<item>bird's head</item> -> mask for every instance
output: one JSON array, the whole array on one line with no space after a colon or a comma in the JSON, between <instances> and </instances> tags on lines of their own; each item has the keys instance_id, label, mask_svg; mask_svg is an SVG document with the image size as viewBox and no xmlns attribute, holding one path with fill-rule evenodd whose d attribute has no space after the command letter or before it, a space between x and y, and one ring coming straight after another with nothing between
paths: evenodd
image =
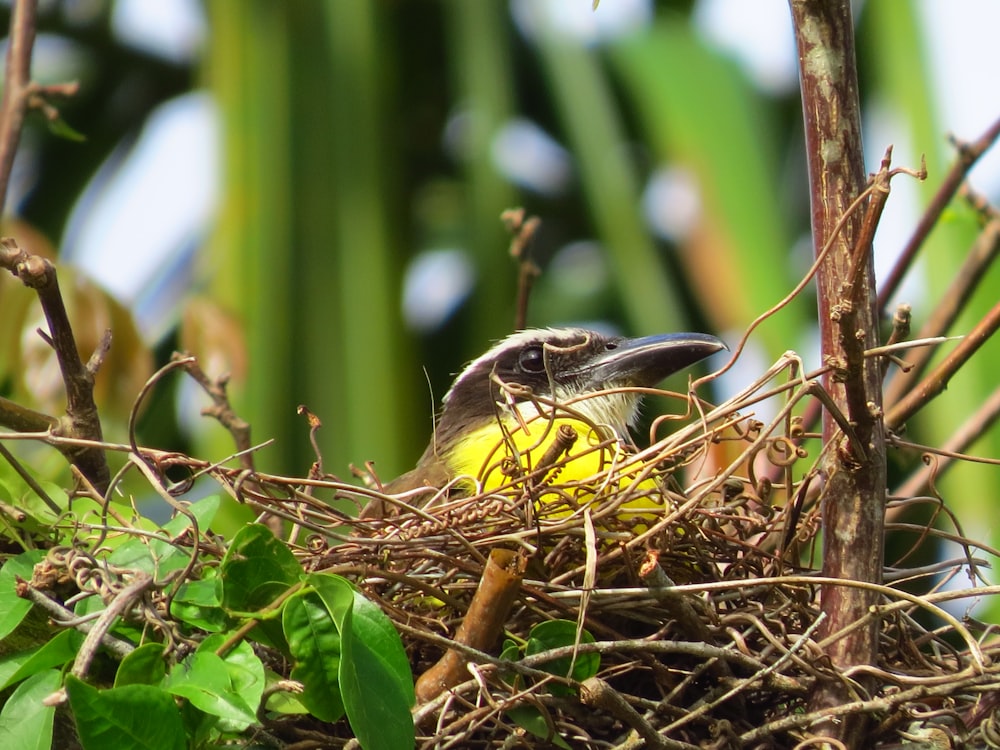
<instances>
[{"instance_id":1,"label":"bird's head","mask_svg":"<svg viewBox=\"0 0 1000 750\"><path fill-rule=\"evenodd\" d=\"M446 395L436 434L437 445L446 445L468 428L485 424L510 411L511 405L517 405L526 420L537 414L536 401L566 404L594 424L609 426L622 437L636 417L640 398L638 393L612 390L633 387L652 387L670 375L727 347L718 338L701 334L682 333L633 338L608 335L580 328L552 328L520 331L509 336L467 366L456 379Z\"/></svg>"}]
</instances>

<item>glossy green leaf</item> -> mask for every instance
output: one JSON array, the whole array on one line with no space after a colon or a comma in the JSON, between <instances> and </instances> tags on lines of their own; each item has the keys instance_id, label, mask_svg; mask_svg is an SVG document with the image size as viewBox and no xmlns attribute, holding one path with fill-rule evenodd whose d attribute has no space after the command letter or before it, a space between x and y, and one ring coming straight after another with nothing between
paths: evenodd
<instances>
[{"instance_id":1,"label":"glossy green leaf","mask_svg":"<svg viewBox=\"0 0 1000 750\"><path fill-rule=\"evenodd\" d=\"M514 641L510 639L505 639L502 646L501 653L499 658L505 660L514 660L518 658L519 652L518 644Z\"/></svg>"},{"instance_id":2,"label":"glossy green leaf","mask_svg":"<svg viewBox=\"0 0 1000 750\"><path fill-rule=\"evenodd\" d=\"M240 641L226 651L222 658L233 691L256 712L262 699L267 682L266 671L262 662L248 641ZM198 651L217 651L231 635L227 633L211 635L200 644Z\"/></svg>"},{"instance_id":3,"label":"glossy green leaf","mask_svg":"<svg viewBox=\"0 0 1000 750\"><path fill-rule=\"evenodd\" d=\"M75 630L63 630L42 645L25 651L15 651L0 658L0 691L30 676L53 667L58 667L74 660L84 638L83 634Z\"/></svg>"},{"instance_id":4,"label":"glossy green leaf","mask_svg":"<svg viewBox=\"0 0 1000 750\"><path fill-rule=\"evenodd\" d=\"M378 662L369 666L378 673L369 675L380 683L386 678L405 687L404 692L409 706L414 702L413 679L409 661L398 632L380 607L366 598L347 580L335 575L315 573L307 577L307 584L316 589L338 624L349 614L351 618L351 634L354 639L363 643L364 647L372 652L369 656Z\"/></svg>"},{"instance_id":5,"label":"glossy green leaf","mask_svg":"<svg viewBox=\"0 0 1000 750\"><path fill-rule=\"evenodd\" d=\"M516 724L535 736L565 750L571 750L571 747L562 736L555 732L537 707L529 704L524 704L508 709L504 714Z\"/></svg>"},{"instance_id":6,"label":"glossy green leaf","mask_svg":"<svg viewBox=\"0 0 1000 750\"><path fill-rule=\"evenodd\" d=\"M308 714L309 710L303 703L298 695L285 689L279 689L268 693L264 709L269 713L292 716ZM272 685L277 681L285 678L268 671L268 686Z\"/></svg>"},{"instance_id":7,"label":"glossy green leaf","mask_svg":"<svg viewBox=\"0 0 1000 750\"><path fill-rule=\"evenodd\" d=\"M190 547L179 546L166 540L177 538L191 526L190 520L186 515L178 514L164 525L155 537L139 536L129 539L114 550L108 558L110 563L118 566L146 572L159 578L171 572L182 569L187 565L191 552ZM206 530L218 510L220 502L218 496L209 496L191 505L189 509L197 521L200 532Z\"/></svg>"},{"instance_id":8,"label":"glossy green leaf","mask_svg":"<svg viewBox=\"0 0 1000 750\"><path fill-rule=\"evenodd\" d=\"M219 578L224 582L223 604L228 610L252 612L270 605L291 586L297 583L302 573L301 566L284 542L277 539L269 529L259 524L253 524L246 527L235 536L223 560Z\"/></svg>"},{"instance_id":9,"label":"glossy green leaf","mask_svg":"<svg viewBox=\"0 0 1000 750\"><path fill-rule=\"evenodd\" d=\"M12 475L0 477L0 488L6 492L0 492L0 497L6 494L9 502L14 506L28 515L29 519L22 524L25 528L32 528L33 523L48 527L55 523L59 514L46 502L42 499L34 489L28 486L20 476ZM41 489L55 505L64 510L68 505L68 497L64 488L58 484L40 477L36 477L36 481Z\"/></svg>"},{"instance_id":10,"label":"glossy green leaf","mask_svg":"<svg viewBox=\"0 0 1000 750\"><path fill-rule=\"evenodd\" d=\"M0 571L0 640L8 636L16 628L31 609L31 602L18 596L16 592L16 578L20 577L25 580L30 580L32 576L34 565L44 558L44 552L37 550L22 553L6 561Z\"/></svg>"},{"instance_id":11,"label":"glossy green leaf","mask_svg":"<svg viewBox=\"0 0 1000 750\"><path fill-rule=\"evenodd\" d=\"M33 675L23 682L11 695L0 712L0 737L5 750L47 750L51 748L55 710L55 706L43 704L44 699L60 688L63 677L58 670L48 670Z\"/></svg>"},{"instance_id":12,"label":"glossy green leaf","mask_svg":"<svg viewBox=\"0 0 1000 750\"><path fill-rule=\"evenodd\" d=\"M352 729L365 750L390 750L414 745L414 728L410 710L414 702L413 678L399 635L381 609L366 599L343 578L327 574L311 574L306 581L318 593L340 630L342 641L339 681L346 712Z\"/></svg>"},{"instance_id":13,"label":"glossy green leaf","mask_svg":"<svg viewBox=\"0 0 1000 750\"><path fill-rule=\"evenodd\" d=\"M166 666L164 660L164 648L162 644L154 643L147 643L135 649L123 659L116 673L114 687L120 687L133 684L158 685L166 673Z\"/></svg>"},{"instance_id":14,"label":"glossy green leaf","mask_svg":"<svg viewBox=\"0 0 1000 750\"><path fill-rule=\"evenodd\" d=\"M539 654L549 650L570 646L577 642L577 626L575 622L564 620L552 620L540 623L531 629L525 651L527 656ZM574 660L569 657L560 657L539 666L542 670L561 677L568 677L577 681L583 681L596 675L600 666L600 656L596 653L579 653ZM579 643L593 643L595 638L587 631L582 629L579 634Z\"/></svg>"},{"instance_id":15,"label":"glossy green leaf","mask_svg":"<svg viewBox=\"0 0 1000 750\"><path fill-rule=\"evenodd\" d=\"M256 720L255 710L234 685L224 660L202 644L199 649L171 671L163 687L172 694L188 699L193 706L206 713L226 720L244 729Z\"/></svg>"},{"instance_id":16,"label":"glossy green leaf","mask_svg":"<svg viewBox=\"0 0 1000 750\"><path fill-rule=\"evenodd\" d=\"M216 575L204 579L187 581L179 587L171 602L171 615L186 623L209 632L219 632L226 628L229 619L222 607L222 582ZM211 573L207 570L206 575Z\"/></svg>"},{"instance_id":17,"label":"glossy green leaf","mask_svg":"<svg viewBox=\"0 0 1000 750\"><path fill-rule=\"evenodd\" d=\"M156 687L144 685L130 685L104 690L97 690L71 675L66 682L66 691L84 750L183 750L187 747L184 725L174 699L168 692Z\"/></svg>"},{"instance_id":18,"label":"glossy green leaf","mask_svg":"<svg viewBox=\"0 0 1000 750\"><path fill-rule=\"evenodd\" d=\"M303 683L305 690L299 698L313 715L324 721L337 721L344 713L344 705L341 693L339 670L342 653L342 645L339 631L322 599L314 591L305 591L290 598L283 607L282 624L289 651L295 663L290 677Z\"/></svg>"}]
</instances>

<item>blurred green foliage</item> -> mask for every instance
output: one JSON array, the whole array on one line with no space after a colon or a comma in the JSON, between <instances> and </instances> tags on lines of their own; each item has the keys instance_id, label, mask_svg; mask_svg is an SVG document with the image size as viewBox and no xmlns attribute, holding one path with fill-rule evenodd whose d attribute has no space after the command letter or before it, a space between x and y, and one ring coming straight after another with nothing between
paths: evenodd
<instances>
[{"instance_id":1,"label":"blurred green foliage","mask_svg":"<svg viewBox=\"0 0 1000 750\"><path fill-rule=\"evenodd\" d=\"M794 236L805 229L804 205L783 205L778 162L793 145L777 135L794 127L799 114L789 98L771 98L756 90L741 70L693 32L685 7L663 8L653 27L600 45L586 45L551 28L528 35L514 25L506 3L448 3L210 3L211 34L205 80L222 102L227 162L226 205L212 246L217 296L244 310L249 344L249 407L258 435L282 438L280 466L302 472L310 455L304 426L289 409L302 401L325 421L320 437L328 470L342 473L347 463L374 459L380 476L389 478L415 461L429 436L431 412L460 366L514 326L517 274L498 215L504 208L521 204L544 221L532 253L544 272L572 276L573 262L548 271L563 246L579 240L600 248L592 285L543 276L530 307L529 325L601 322L634 334L684 329L736 331L789 290L798 272L786 262ZM414 256L440 248L459 248L473 267L475 285L467 301L435 331L408 332L399 307L403 274ZM552 194L516 187L495 167L499 131L515 117L533 121L567 149L572 172L566 190ZM683 166L702 190L702 215L685 239L673 242L658 236L641 210L644 191L658 168ZM807 299L760 335L770 357L806 340L811 308ZM460 148L444 145L451 130L459 131Z\"/></svg>"},{"instance_id":2,"label":"blurred green foliage","mask_svg":"<svg viewBox=\"0 0 1000 750\"><path fill-rule=\"evenodd\" d=\"M383 480L407 469L420 454L430 433L432 413L457 369L514 325L517 274L499 218L502 209L521 204L544 221L532 250L543 271L528 314L532 326L602 321L634 335L679 329L712 331L731 338L789 291L810 263L802 247L809 221L797 91L766 92L733 60L706 40L692 22L692 2L657 2L649 25L600 43L581 44L554 28L528 36L514 24L509 3L460 0L317 2L310 0L211 0L205 4L208 32L201 58L192 64L171 63L123 44L112 32L107 17L81 27L59 12L42 13L43 32L71 39L82 53L82 92L62 108L66 121L88 139L83 143L48 137L38 152L34 189L18 208L24 220L52 239L62 236L72 203L111 151L134 135L156 105L194 87L205 86L220 105L224 194L216 228L198 257L198 274L182 332L156 349L160 362L178 341L194 342L205 362L226 361L239 412L253 424L255 440L276 440L257 457L260 469L303 474L314 458L297 405L304 404L324 422L318 437L326 470L341 475L371 459ZM926 201L952 157L929 98L925 55L913 3L867 3L857 21L862 101L893 108L901 139L927 155L932 174L921 190ZM404 321L401 300L406 269L422 252L458 249L474 273L471 295L437 327L417 332ZM535 123L566 149L571 173L563 190L547 193L520 187L496 168L497 134L516 117ZM996 345L989 345L977 365L966 368L926 418L911 425L910 437L938 444L993 388ZM701 214L683 235L668 239L654 231L640 206L651 179L664 167L681 169L699 188ZM956 209L934 234L926 255L926 299L915 300L918 323L959 263L976 230L975 217ZM796 348L813 364L814 305L809 291L754 334L762 362ZM143 424L144 434L220 459L233 449L219 427L207 426L195 445L185 443L162 392L177 385L162 385ZM997 495L996 471L962 466L948 481L948 500ZM994 272L974 306L981 311L999 297ZM0 364L4 392L11 392L15 358ZM898 456L896 479L917 465L916 456ZM995 438L975 445L976 452L1000 456ZM599 251L575 256L561 252L573 242ZM958 324L965 331L978 316L975 309ZM887 143L868 143L879 156Z\"/></svg>"}]
</instances>

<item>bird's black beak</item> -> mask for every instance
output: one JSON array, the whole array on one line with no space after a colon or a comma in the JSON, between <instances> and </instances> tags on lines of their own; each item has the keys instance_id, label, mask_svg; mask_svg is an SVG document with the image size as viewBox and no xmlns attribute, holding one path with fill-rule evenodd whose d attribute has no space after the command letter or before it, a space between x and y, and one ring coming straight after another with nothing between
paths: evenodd
<instances>
[{"instance_id":1,"label":"bird's black beak","mask_svg":"<svg viewBox=\"0 0 1000 750\"><path fill-rule=\"evenodd\" d=\"M610 339L604 351L595 355L583 368L595 387L614 387L621 386L652 387L671 375L712 355L728 348L720 339L709 335L693 333L675 333L637 338Z\"/></svg>"}]
</instances>

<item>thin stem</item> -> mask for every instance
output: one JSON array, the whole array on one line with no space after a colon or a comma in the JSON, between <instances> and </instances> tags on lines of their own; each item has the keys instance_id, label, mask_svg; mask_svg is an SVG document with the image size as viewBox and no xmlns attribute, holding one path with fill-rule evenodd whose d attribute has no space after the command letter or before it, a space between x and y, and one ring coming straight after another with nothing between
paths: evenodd
<instances>
[{"instance_id":1,"label":"thin stem","mask_svg":"<svg viewBox=\"0 0 1000 750\"><path fill-rule=\"evenodd\" d=\"M919 339L931 338L946 335L959 315L971 299L974 292L1000 253L1000 216L995 216L989 220L972 245L965 260L948 289L940 298L917 335ZM931 359L937 351L937 347L926 347L914 351L907 356L908 371L896 375L890 383L885 393L885 403L890 406L904 400L914 381L923 373Z\"/></svg>"},{"instance_id":2,"label":"thin stem","mask_svg":"<svg viewBox=\"0 0 1000 750\"><path fill-rule=\"evenodd\" d=\"M992 335L1000 326L1000 303L997 303L962 340L952 353L933 370L926 378L913 388L897 403L893 405L886 416L886 426L895 431L928 402L944 391L951 378L961 367Z\"/></svg>"},{"instance_id":3,"label":"thin stem","mask_svg":"<svg viewBox=\"0 0 1000 750\"><path fill-rule=\"evenodd\" d=\"M917 227L879 292L878 301L879 310L884 310L895 293L921 247L960 187L969 171L979 158L1000 136L1000 119L997 119L978 139L971 143L955 141L958 151L957 157L955 161L921 219Z\"/></svg>"}]
</instances>

